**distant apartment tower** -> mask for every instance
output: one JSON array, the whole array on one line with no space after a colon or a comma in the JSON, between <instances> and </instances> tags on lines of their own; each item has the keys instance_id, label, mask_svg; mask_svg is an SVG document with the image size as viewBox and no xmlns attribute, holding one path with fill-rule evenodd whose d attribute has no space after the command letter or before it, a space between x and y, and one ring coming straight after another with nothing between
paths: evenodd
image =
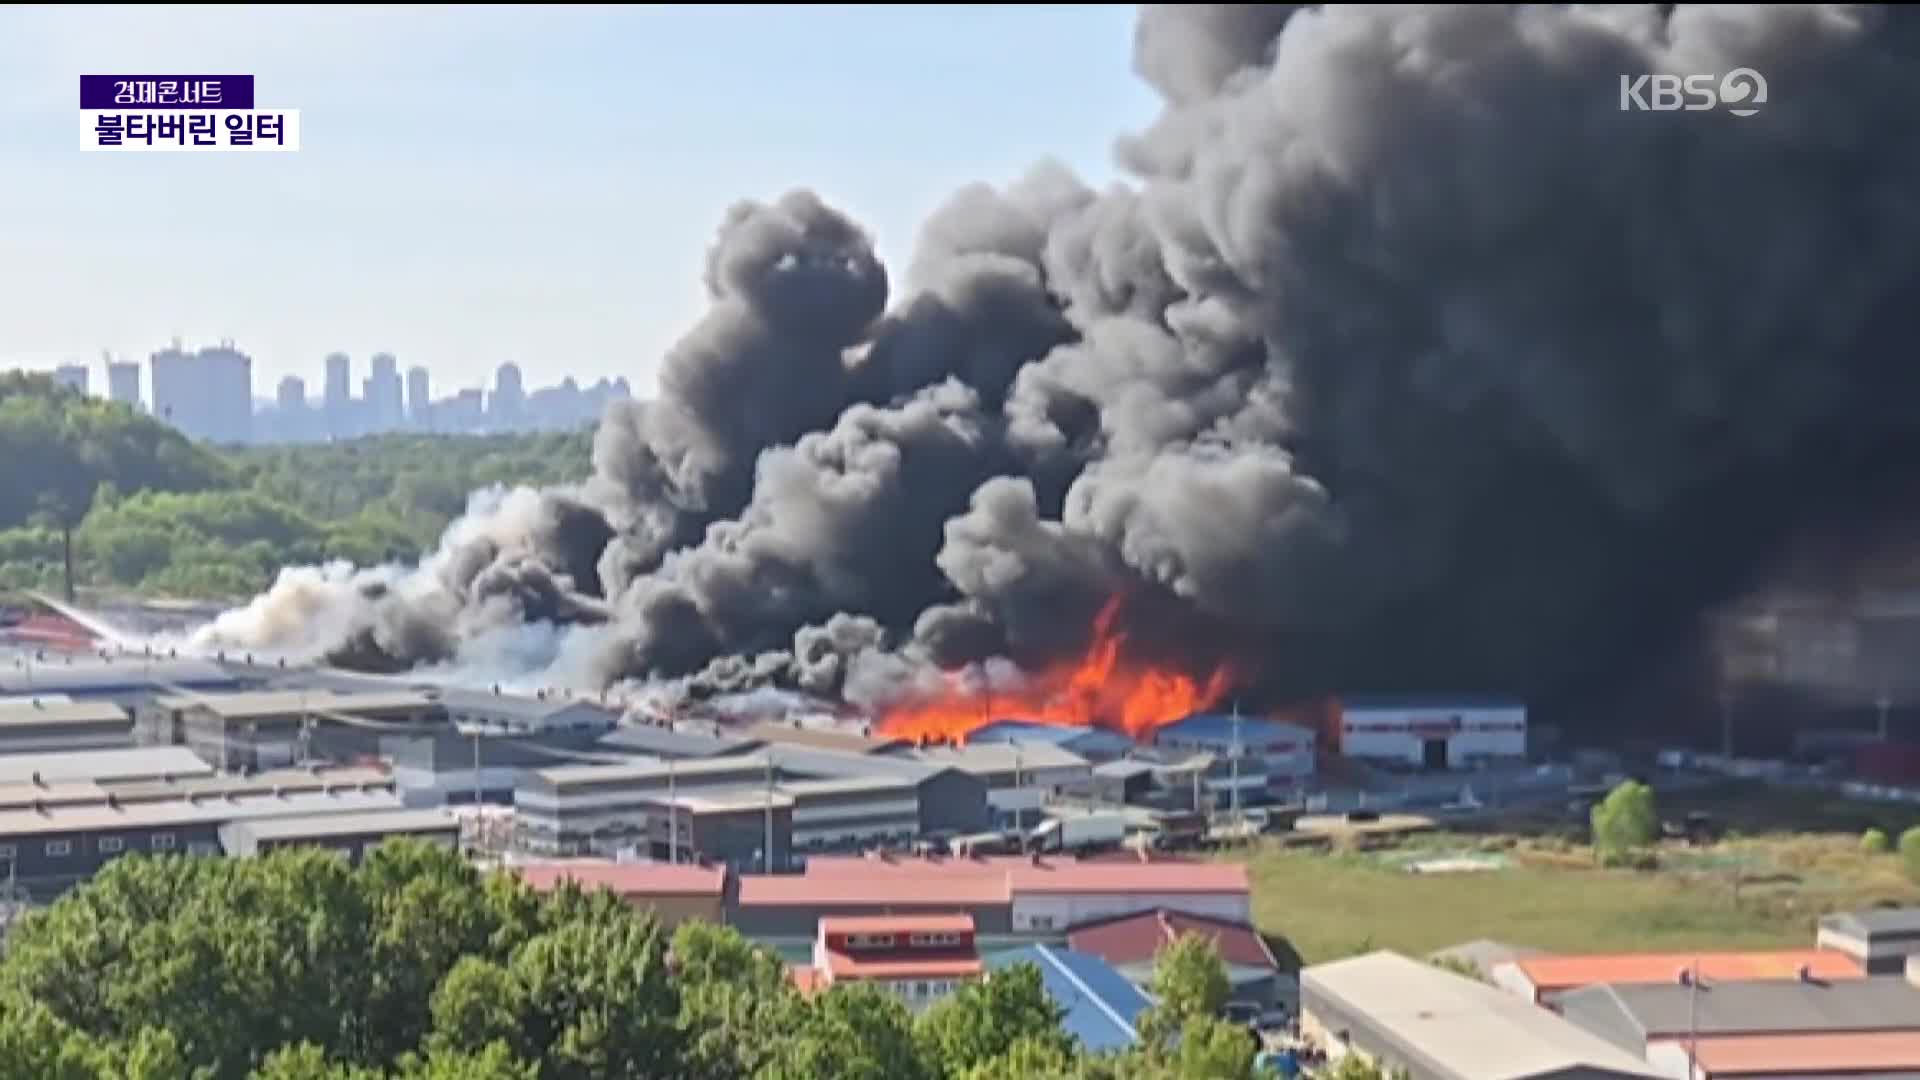
<instances>
[{"instance_id":1,"label":"distant apartment tower","mask_svg":"<svg viewBox=\"0 0 1920 1080\"><path fill-rule=\"evenodd\" d=\"M252 363L251 357L237 349L231 340L223 340L217 345L201 349L198 357L204 392L207 398L211 428L203 437L218 443L243 444L252 441L253 428Z\"/></svg>"},{"instance_id":2,"label":"distant apartment tower","mask_svg":"<svg viewBox=\"0 0 1920 1080\"><path fill-rule=\"evenodd\" d=\"M109 401L127 405L138 412L141 404L140 368L137 362L117 362L109 360L106 365Z\"/></svg>"},{"instance_id":3,"label":"distant apartment tower","mask_svg":"<svg viewBox=\"0 0 1920 1080\"><path fill-rule=\"evenodd\" d=\"M284 413L293 414L304 410L306 403L306 389L304 381L299 376L289 375L281 379L277 388L276 405Z\"/></svg>"},{"instance_id":4,"label":"distant apartment tower","mask_svg":"<svg viewBox=\"0 0 1920 1080\"><path fill-rule=\"evenodd\" d=\"M335 352L325 358L324 408L326 433L333 438L351 437L352 402L351 379L351 360L347 354Z\"/></svg>"},{"instance_id":5,"label":"distant apartment tower","mask_svg":"<svg viewBox=\"0 0 1920 1080\"><path fill-rule=\"evenodd\" d=\"M429 374L425 367L416 365L407 371L407 398L408 416L414 428L425 430L432 428L430 421L432 409Z\"/></svg>"},{"instance_id":6,"label":"distant apartment tower","mask_svg":"<svg viewBox=\"0 0 1920 1080\"><path fill-rule=\"evenodd\" d=\"M497 369L495 390L488 411L488 419L495 430L504 430L515 426L525 412L525 395L521 370L516 364L509 362L503 364Z\"/></svg>"},{"instance_id":7,"label":"distant apartment tower","mask_svg":"<svg viewBox=\"0 0 1920 1080\"><path fill-rule=\"evenodd\" d=\"M86 365L66 364L56 367L52 373L52 379L55 384L74 390L84 396L89 391L89 370Z\"/></svg>"},{"instance_id":8,"label":"distant apartment tower","mask_svg":"<svg viewBox=\"0 0 1920 1080\"><path fill-rule=\"evenodd\" d=\"M374 354L371 361L371 372L366 382L367 409L372 430L378 432L398 430L403 420L402 383L398 372L396 359L392 354L383 352Z\"/></svg>"},{"instance_id":9,"label":"distant apartment tower","mask_svg":"<svg viewBox=\"0 0 1920 1080\"><path fill-rule=\"evenodd\" d=\"M170 346L150 355L150 384L152 416L177 428L191 437L200 437L207 427L205 415L206 400L199 390L197 357L183 349L177 338Z\"/></svg>"}]
</instances>

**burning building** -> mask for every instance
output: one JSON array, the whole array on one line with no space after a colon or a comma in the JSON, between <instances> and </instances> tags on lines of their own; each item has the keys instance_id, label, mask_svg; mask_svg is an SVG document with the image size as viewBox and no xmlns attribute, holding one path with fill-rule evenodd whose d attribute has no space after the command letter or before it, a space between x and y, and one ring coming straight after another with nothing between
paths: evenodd
<instances>
[{"instance_id":1,"label":"burning building","mask_svg":"<svg viewBox=\"0 0 1920 1080\"><path fill-rule=\"evenodd\" d=\"M1920 368L1909 357L1920 326L1920 159L1901 135L1920 100L1920 15L1907 8L1839 5L1149 6L1139 16L1133 65L1165 103L1159 119L1116 145L1128 180L1098 191L1050 163L1005 188L967 185L926 222L902 289L860 226L810 190L734 207L708 255L709 310L662 359L657 397L611 407L597 434L592 478L569 488L485 493L417 568L293 568L266 594L204 630L205 644L325 654L374 668L538 669L549 683L674 682L692 692L784 685L878 706L891 730L945 732L999 715L1094 720L1136 733L1236 694L1252 708L1327 690L1502 692L1526 699L1544 721L1717 727L1712 711L1626 708L1634 688L1696 642L1701 613L1741 593L1790 537L1826 521L1873 531L1920 464ZM1749 112L1624 110L1621 73L1709 73L1763 71L1771 96Z\"/></svg>"}]
</instances>

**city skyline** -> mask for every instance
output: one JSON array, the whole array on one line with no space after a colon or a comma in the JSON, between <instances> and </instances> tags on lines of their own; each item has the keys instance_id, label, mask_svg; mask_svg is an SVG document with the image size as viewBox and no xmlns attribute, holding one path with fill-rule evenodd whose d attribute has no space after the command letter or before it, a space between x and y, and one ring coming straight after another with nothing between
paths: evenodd
<instances>
[{"instance_id":1,"label":"city skyline","mask_svg":"<svg viewBox=\"0 0 1920 1080\"><path fill-rule=\"evenodd\" d=\"M906 290L919 227L965 183L1011 184L1052 155L1097 189L1113 181L1112 139L1152 120L1155 96L1129 69L1130 7L729 10L631 8L342 9L0 9L0 168L13 184L0 216L11 258L0 270L10 316L0 323L0 368L48 369L67 361L96 364L101 349L143 359L159 342L237 340L253 354L259 394L339 348L361 359L381 349L428 368L446 385L478 385L503 361L517 362L531 383L626 376L638 395L650 395L660 360L708 306L702 276L716 231L738 199L773 201L792 188L810 188L872 230L896 299ZM80 154L73 145L78 75L152 68L252 73L264 103L302 110L306 141L299 153L257 156ZM847 62L795 63L804 56L849 58Z\"/></svg>"},{"instance_id":2,"label":"city skyline","mask_svg":"<svg viewBox=\"0 0 1920 1080\"><path fill-rule=\"evenodd\" d=\"M393 352L378 351L365 358L364 377L355 384L355 358L341 351L324 356L320 381L294 373L283 375L269 388L260 384L252 357L229 338L196 347L177 339L149 354L145 368L136 361L104 352L99 363L107 378L95 382L90 365L68 364L37 372L83 394L123 403L174 426L193 437L221 443L295 443L399 432L459 434L561 430L593 423L609 402L633 397L629 379L602 377L586 385L569 374L553 384L528 389L523 371L511 361L497 366L491 383L435 395L432 372L423 365L402 366Z\"/></svg>"}]
</instances>

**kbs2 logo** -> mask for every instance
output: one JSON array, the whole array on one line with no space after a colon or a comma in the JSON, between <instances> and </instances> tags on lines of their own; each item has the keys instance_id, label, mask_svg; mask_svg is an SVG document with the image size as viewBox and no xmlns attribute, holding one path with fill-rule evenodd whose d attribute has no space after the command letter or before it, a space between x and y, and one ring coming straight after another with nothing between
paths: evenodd
<instances>
[{"instance_id":1,"label":"kbs2 logo","mask_svg":"<svg viewBox=\"0 0 1920 1080\"><path fill-rule=\"evenodd\" d=\"M1707 75L1642 74L1636 77L1620 75L1620 111L1704 111L1720 107L1736 117L1754 116L1768 100L1768 83L1760 73L1750 68L1736 68L1719 77Z\"/></svg>"}]
</instances>

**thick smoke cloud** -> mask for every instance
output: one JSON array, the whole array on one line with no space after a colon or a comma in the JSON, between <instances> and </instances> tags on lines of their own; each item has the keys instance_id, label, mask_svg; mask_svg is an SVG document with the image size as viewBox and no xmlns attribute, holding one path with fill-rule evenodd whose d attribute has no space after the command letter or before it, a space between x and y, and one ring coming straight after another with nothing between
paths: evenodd
<instances>
[{"instance_id":1,"label":"thick smoke cloud","mask_svg":"<svg viewBox=\"0 0 1920 1080\"><path fill-rule=\"evenodd\" d=\"M324 578L298 571L214 636L254 644L318 626L331 644L399 665L450 659L470 637L520 623L600 621L593 680L675 678L714 688L776 683L875 699L936 669L1001 656L1033 664L1082 647L1093 612L1115 592L1144 597L1132 639L1148 650L1230 649L1273 693L1334 688L1487 689L1570 698L1624 668L1761 562L1812 515L1857 510L1854 469L1920 466L1919 370L1908 355L1920 318L1920 142L1908 133L1920 92L1920 39L1908 11L1845 6L1663 7L1317 7L1148 6L1138 21L1135 68L1165 99L1160 118L1116 146L1128 182L1096 192L1050 162L1005 190L966 186L927 222L898 299L862 230L806 191L732 211L708 262L711 310L664 359L659 398L610 411L597 437L591 481L467 521L419 572ZM1757 115L1622 110L1622 74L1716 75L1739 66L1763 72L1771 94Z\"/></svg>"}]
</instances>

